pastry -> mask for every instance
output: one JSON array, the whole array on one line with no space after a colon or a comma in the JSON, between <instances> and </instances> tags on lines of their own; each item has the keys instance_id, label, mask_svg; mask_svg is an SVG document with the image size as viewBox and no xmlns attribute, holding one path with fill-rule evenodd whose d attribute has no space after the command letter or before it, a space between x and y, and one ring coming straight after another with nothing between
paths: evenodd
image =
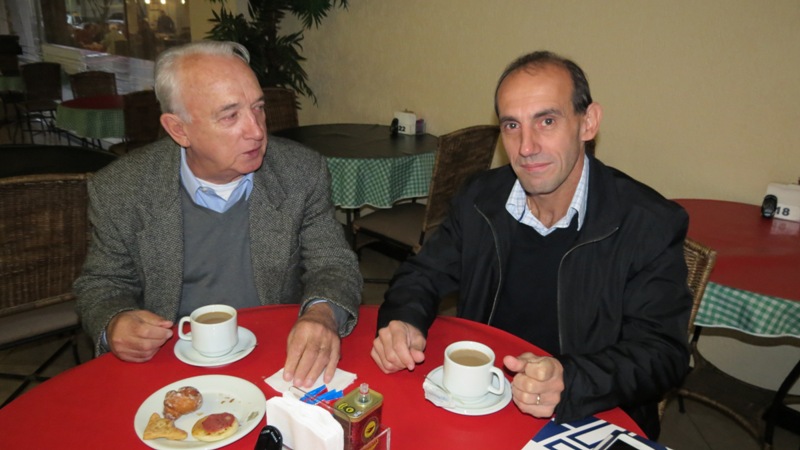
<instances>
[{"instance_id":1,"label":"pastry","mask_svg":"<svg viewBox=\"0 0 800 450\"><path fill-rule=\"evenodd\" d=\"M202 396L196 388L189 386L185 386L175 390L171 390L165 395L164 404L164 417L173 421L177 419L181 416L197 410L202 406Z\"/></svg>"},{"instance_id":2,"label":"pastry","mask_svg":"<svg viewBox=\"0 0 800 450\"><path fill-rule=\"evenodd\" d=\"M218 441L226 438L232 435L237 431L239 426L235 417L229 413L218 413L209 415L198 420L192 428L192 436L197 440L209 442Z\"/></svg>"},{"instance_id":3,"label":"pastry","mask_svg":"<svg viewBox=\"0 0 800 450\"><path fill-rule=\"evenodd\" d=\"M163 438L171 440L182 440L186 439L188 435L185 431L180 429L175 426L173 421L165 418L161 418L158 413L153 413L151 416L143 434L143 439L148 440Z\"/></svg>"}]
</instances>

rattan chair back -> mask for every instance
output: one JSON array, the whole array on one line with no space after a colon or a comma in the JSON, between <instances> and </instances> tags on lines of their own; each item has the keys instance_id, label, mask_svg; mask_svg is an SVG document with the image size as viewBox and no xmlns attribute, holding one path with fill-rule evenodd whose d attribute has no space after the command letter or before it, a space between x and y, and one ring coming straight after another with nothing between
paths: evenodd
<instances>
[{"instance_id":1,"label":"rattan chair back","mask_svg":"<svg viewBox=\"0 0 800 450\"><path fill-rule=\"evenodd\" d=\"M20 176L0 179L0 317L73 299L72 284L80 272L87 253L89 227L87 215L88 199L86 185L87 173L75 174L49 174Z\"/></svg>"},{"instance_id":2,"label":"rattan chair back","mask_svg":"<svg viewBox=\"0 0 800 450\"><path fill-rule=\"evenodd\" d=\"M161 110L160 105L153 90L142 90L123 95L123 111L125 127L125 139L123 143L111 146L110 151L118 155L124 154L134 149L155 141L166 135L160 122Z\"/></svg>"},{"instance_id":3,"label":"rattan chair back","mask_svg":"<svg viewBox=\"0 0 800 450\"><path fill-rule=\"evenodd\" d=\"M489 168L494 154L499 135L499 127L491 125L481 125L461 129L440 137L434 168L427 199L427 205L421 232L426 233L437 226L444 220L448 213L450 201L464 182L473 175Z\"/></svg>"},{"instance_id":4,"label":"rattan chair back","mask_svg":"<svg viewBox=\"0 0 800 450\"><path fill-rule=\"evenodd\" d=\"M693 297L693 301L688 330L688 335L690 338L694 331L694 322L707 286L711 273L716 261L716 251L702 244L687 237L684 244L684 255L688 269L687 284Z\"/></svg>"},{"instance_id":5,"label":"rattan chair back","mask_svg":"<svg viewBox=\"0 0 800 450\"><path fill-rule=\"evenodd\" d=\"M79 98L110 95L117 95L116 77L114 73L102 71L93 70L91 71L79 72L69 76L70 84L74 98Z\"/></svg>"},{"instance_id":6,"label":"rattan chair back","mask_svg":"<svg viewBox=\"0 0 800 450\"><path fill-rule=\"evenodd\" d=\"M34 140L34 131L33 124L37 122L41 123L41 131L49 132L54 130L55 113L58 103L62 100L61 65L57 63L47 62L36 62L22 65L19 70L25 86L25 100L15 103L15 107L19 121L19 127L15 130L12 140L15 144L18 130L24 143L25 133L29 135L31 144Z\"/></svg>"},{"instance_id":7,"label":"rattan chair back","mask_svg":"<svg viewBox=\"0 0 800 450\"><path fill-rule=\"evenodd\" d=\"M692 339L695 329L694 322L713 268L716 261L716 251L688 237L685 239L683 248L685 261L687 266L687 284L693 300L687 332L687 342ZM667 400L673 393L669 393L658 405L659 419L663 416L667 404Z\"/></svg>"},{"instance_id":8,"label":"rattan chair back","mask_svg":"<svg viewBox=\"0 0 800 450\"><path fill-rule=\"evenodd\" d=\"M44 373L58 356L71 347L76 364L80 363L76 338L80 330L80 320L75 310L75 298L72 292L72 284L80 272L88 250L89 227L88 214L87 173L27 175L0 179L0 347L2 351L52 336L68 334L69 338L65 341L31 373L24 374L0 372L0 377L21 380L21 384L6 399L1 407L23 392L29 383L49 379Z\"/></svg>"},{"instance_id":9,"label":"rattan chair back","mask_svg":"<svg viewBox=\"0 0 800 450\"><path fill-rule=\"evenodd\" d=\"M274 133L287 128L297 127L299 123L298 117L296 93L291 89L276 87L263 87L265 106L266 120L267 128L269 133Z\"/></svg>"},{"instance_id":10,"label":"rattan chair back","mask_svg":"<svg viewBox=\"0 0 800 450\"><path fill-rule=\"evenodd\" d=\"M370 245L376 242L387 243L404 251L399 256L406 256L418 252L429 235L447 216L451 200L463 183L471 176L490 167L499 135L498 126L481 125L461 129L440 137L426 203L399 203L388 209L382 209L356 219L353 223L353 239L354 249L358 250L365 245Z\"/></svg>"},{"instance_id":11,"label":"rattan chair back","mask_svg":"<svg viewBox=\"0 0 800 450\"><path fill-rule=\"evenodd\" d=\"M61 64L50 62L37 62L25 64L20 67L20 73L25 85L26 101L36 101L41 100L54 102L62 100L61 69Z\"/></svg>"}]
</instances>

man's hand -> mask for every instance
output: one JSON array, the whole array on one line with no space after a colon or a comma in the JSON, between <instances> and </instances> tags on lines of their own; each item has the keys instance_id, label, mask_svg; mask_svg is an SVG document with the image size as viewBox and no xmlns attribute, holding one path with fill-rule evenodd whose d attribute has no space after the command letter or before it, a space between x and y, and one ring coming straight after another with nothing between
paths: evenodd
<instances>
[{"instance_id":1,"label":"man's hand","mask_svg":"<svg viewBox=\"0 0 800 450\"><path fill-rule=\"evenodd\" d=\"M403 369L414 370L416 364L422 363L425 358L424 352L426 345L426 339L420 330L402 321L394 320L378 331L378 337L374 340L371 355L373 359L384 373L392 373Z\"/></svg>"},{"instance_id":2,"label":"man's hand","mask_svg":"<svg viewBox=\"0 0 800 450\"><path fill-rule=\"evenodd\" d=\"M150 360L155 354L173 334L172 329L173 323L147 310L136 310L122 312L113 317L106 329L106 336L111 352L123 361L136 362L144 362Z\"/></svg>"},{"instance_id":3,"label":"man's hand","mask_svg":"<svg viewBox=\"0 0 800 450\"><path fill-rule=\"evenodd\" d=\"M310 388L324 369L324 375L323 379L326 384L332 380L340 357L340 340L337 326L332 309L325 301L309 306L299 318L289 334L287 346L287 358L285 364L283 376L285 381L293 381L294 386Z\"/></svg>"},{"instance_id":4,"label":"man's hand","mask_svg":"<svg viewBox=\"0 0 800 450\"><path fill-rule=\"evenodd\" d=\"M550 357L537 356L530 353L525 353L517 357L505 356L503 362L509 370L516 373L512 382L513 400L522 412L541 418L551 417L561 398L561 394L564 390L563 373L563 367L557 359Z\"/></svg>"}]
</instances>

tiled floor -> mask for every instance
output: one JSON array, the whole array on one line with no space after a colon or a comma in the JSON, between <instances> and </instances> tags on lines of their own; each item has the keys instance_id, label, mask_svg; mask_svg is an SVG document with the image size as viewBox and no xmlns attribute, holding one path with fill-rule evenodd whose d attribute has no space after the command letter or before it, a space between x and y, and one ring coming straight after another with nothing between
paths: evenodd
<instances>
[{"instance_id":1,"label":"tiled floor","mask_svg":"<svg viewBox=\"0 0 800 450\"><path fill-rule=\"evenodd\" d=\"M678 411L677 402L671 402L663 418L661 442L671 448L678 450L716 450L727 449L756 450L760 447L746 432L725 416L718 412L695 402L687 401L687 411L684 415ZM0 352L0 373L8 372L26 374L34 370L64 339L51 339L47 341L28 345L11 350ZM361 267L365 278L389 278L398 265L395 261L368 250L363 251ZM800 449L800 436L778 428L775 438L774 450ZM369 283L364 286L363 298L364 304L380 304L387 284ZM74 366L70 352L66 352L47 369L46 375L55 375ZM0 378L0 402L4 401L19 385L19 381ZM91 342L83 335L79 341L79 348L82 360L86 362L91 356ZM453 315L455 310L453 304L444 304L441 313ZM0 132L0 143L7 143L7 131L3 128ZM35 387L35 382L28 389Z\"/></svg>"}]
</instances>

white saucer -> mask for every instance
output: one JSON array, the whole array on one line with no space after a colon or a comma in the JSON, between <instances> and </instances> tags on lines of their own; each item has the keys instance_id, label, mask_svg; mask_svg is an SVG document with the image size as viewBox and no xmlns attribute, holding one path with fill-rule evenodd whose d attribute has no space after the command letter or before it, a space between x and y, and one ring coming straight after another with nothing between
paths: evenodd
<instances>
[{"instance_id":1,"label":"white saucer","mask_svg":"<svg viewBox=\"0 0 800 450\"><path fill-rule=\"evenodd\" d=\"M238 343L229 353L220 357L213 358L204 356L195 350L189 340L179 339L174 348L174 352L177 358L186 364L203 367L215 367L230 364L243 358L252 352L256 344L256 336L249 330L240 326L238 329Z\"/></svg>"},{"instance_id":2,"label":"white saucer","mask_svg":"<svg viewBox=\"0 0 800 450\"><path fill-rule=\"evenodd\" d=\"M509 404L512 398L512 388L507 378L503 377L505 385L503 393L499 395L487 392L485 396L477 402L468 404L459 403L458 405L451 407L443 407L447 410L462 415L474 416L487 415L499 411ZM429 380L438 386L442 386L443 367L439 366L431 371L427 376Z\"/></svg>"}]
</instances>

